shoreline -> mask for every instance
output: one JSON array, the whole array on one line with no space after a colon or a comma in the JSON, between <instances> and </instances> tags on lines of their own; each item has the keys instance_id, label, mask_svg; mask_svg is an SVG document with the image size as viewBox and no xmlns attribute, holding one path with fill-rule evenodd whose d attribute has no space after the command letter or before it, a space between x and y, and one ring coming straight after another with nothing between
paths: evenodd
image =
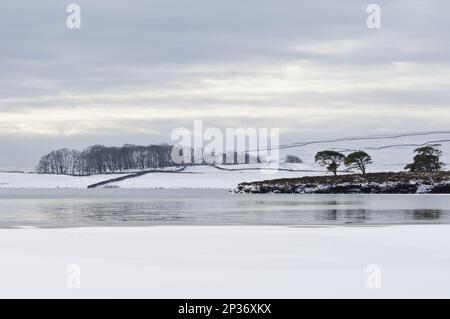
<instances>
[{"instance_id":1,"label":"shoreline","mask_svg":"<svg viewBox=\"0 0 450 319\"><path fill-rule=\"evenodd\" d=\"M239 184L235 190L236 193L258 193L262 194L267 193L308 194L450 194L450 172L446 172L423 173L401 172L383 172L363 174L353 174L334 176L309 176L297 178L276 179L252 182L244 182Z\"/></svg>"},{"instance_id":2,"label":"shoreline","mask_svg":"<svg viewBox=\"0 0 450 319\"><path fill-rule=\"evenodd\" d=\"M243 225L235 224L214 224L210 225L206 224L165 224L136 225L101 225L103 226L95 225L90 226L86 225L64 226L9 226L11 227L4 226L0 226L0 230L48 230L79 229L98 229L131 228L135 229L140 228L144 229L147 228L175 227L184 228L189 228L193 227L200 228L224 228L222 227L231 228L265 228L276 227L289 229L291 228L298 229L344 228L353 228L366 227L370 228L387 227L416 226L450 226L450 223L444 223L440 224L432 223L412 223L392 224L388 223L370 224L296 224L259 224L249 225L241 224Z\"/></svg>"}]
</instances>

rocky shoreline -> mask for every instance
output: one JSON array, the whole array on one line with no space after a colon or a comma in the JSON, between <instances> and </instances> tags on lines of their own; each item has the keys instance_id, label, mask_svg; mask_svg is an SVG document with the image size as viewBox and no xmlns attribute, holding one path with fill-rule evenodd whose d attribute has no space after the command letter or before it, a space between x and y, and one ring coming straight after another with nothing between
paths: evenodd
<instances>
[{"instance_id":1,"label":"rocky shoreline","mask_svg":"<svg viewBox=\"0 0 450 319\"><path fill-rule=\"evenodd\" d=\"M422 173L401 172L397 173L388 172L390 173L372 173L364 175L357 174L353 174L337 176L311 176L299 178L281 179L240 183L235 190L236 193L278 193L301 194L450 194L450 172Z\"/></svg>"}]
</instances>

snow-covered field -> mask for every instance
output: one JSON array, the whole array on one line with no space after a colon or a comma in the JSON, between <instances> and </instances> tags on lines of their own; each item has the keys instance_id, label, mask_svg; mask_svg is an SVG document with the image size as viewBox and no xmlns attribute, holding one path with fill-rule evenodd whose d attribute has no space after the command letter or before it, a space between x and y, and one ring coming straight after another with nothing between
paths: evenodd
<instances>
[{"instance_id":1,"label":"snow-covered field","mask_svg":"<svg viewBox=\"0 0 450 319\"><path fill-rule=\"evenodd\" d=\"M111 179L125 175L122 174L114 174L96 175L80 177L61 175L33 174L31 173L0 173L0 188L85 188L89 185L109 179Z\"/></svg>"},{"instance_id":2,"label":"snow-covered field","mask_svg":"<svg viewBox=\"0 0 450 319\"><path fill-rule=\"evenodd\" d=\"M256 165L237 165L236 167L232 166L235 171L220 170L210 166L197 166L189 167L181 173L151 173L138 177L110 184L108 186L117 186L123 188L166 188L170 189L189 188L215 188L230 189L236 187L240 182L280 178L298 177L301 176L322 174L315 172L296 172L265 170L251 170L243 171L239 169L246 168L254 169ZM113 174L105 175L96 175L84 177L80 177L57 175L51 175L11 173L0 173L0 187L9 188L85 188L89 185L106 180L116 178L124 175ZM309 169L304 165L300 164L296 166L284 166L281 168L296 169Z\"/></svg>"},{"instance_id":3,"label":"snow-covered field","mask_svg":"<svg viewBox=\"0 0 450 319\"><path fill-rule=\"evenodd\" d=\"M448 298L450 290L450 226L438 225L420 226L300 228L268 227L181 227L44 229L0 229L0 297L90 297L217 298L250 298L355 297L362 298L401 297Z\"/></svg>"},{"instance_id":4,"label":"snow-covered field","mask_svg":"<svg viewBox=\"0 0 450 319\"><path fill-rule=\"evenodd\" d=\"M153 173L111 184L123 188L202 188L231 189L236 187L240 182L271 179L278 178L286 178L322 174L315 172L291 172L287 171L257 170L242 171L237 169L242 169L244 165L240 165L232 168L237 171L228 171L220 170L216 168L208 166L198 166L188 167L183 173L179 174Z\"/></svg>"}]
</instances>

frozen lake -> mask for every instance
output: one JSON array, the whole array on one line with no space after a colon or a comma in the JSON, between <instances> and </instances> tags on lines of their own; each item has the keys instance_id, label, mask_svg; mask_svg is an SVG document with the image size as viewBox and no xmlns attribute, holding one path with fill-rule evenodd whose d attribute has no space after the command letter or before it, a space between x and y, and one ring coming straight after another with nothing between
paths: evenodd
<instances>
[{"instance_id":1,"label":"frozen lake","mask_svg":"<svg viewBox=\"0 0 450 319\"><path fill-rule=\"evenodd\" d=\"M181 190L148 189L0 189L0 228L31 227L52 228L71 227L130 226L173 225L278 225L291 226L314 225L376 225L411 224L450 224L450 196L444 195L297 195L267 194L234 194L224 190L189 189Z\"/></svg>"}]
</instances>

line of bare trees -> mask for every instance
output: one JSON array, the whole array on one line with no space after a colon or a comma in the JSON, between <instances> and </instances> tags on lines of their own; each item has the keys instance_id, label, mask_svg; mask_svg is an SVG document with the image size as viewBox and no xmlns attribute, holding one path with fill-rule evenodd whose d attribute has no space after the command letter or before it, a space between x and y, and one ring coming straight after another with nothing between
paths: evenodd
<instances>
[{"instance_id":1,"label":"line of bare trees","mask_svg":"<svg viewBox=\"0 0 450 319\"><path fill-rule=\"evenodd\" d=\"M36 169L37 173L54 174L77 175L86 175L108 173L132 170L157 169L176 165L171 158L172 146L167 144L144 146L140 146L127 144L121 147L108 147L101 145L92 146L82 151L63 149L54 151L42 157Z\"/></svg>"}]
</instances>

